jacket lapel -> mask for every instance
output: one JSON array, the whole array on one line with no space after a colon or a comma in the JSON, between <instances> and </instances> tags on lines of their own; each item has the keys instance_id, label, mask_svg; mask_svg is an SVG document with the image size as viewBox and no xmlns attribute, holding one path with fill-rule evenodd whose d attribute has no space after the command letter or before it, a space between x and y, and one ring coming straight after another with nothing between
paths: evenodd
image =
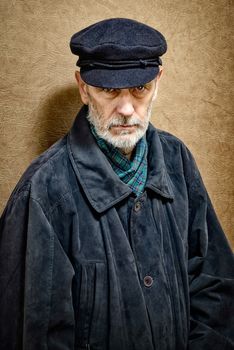
<instances>
[{"instance_id":1,"label":"jacket lapel","mask_svg":"<svg viewBox=\"0 0 234 350\"><path fill-rule=\"evenodd\" d=\"M146 136L148 145L148 176L147 180L146 187L152 189L156 193L165 198L173 200L174 196L169 175L167 169L165 162L164 157L161 140L157 131L154 126L150 122L147 132Z\"/></svg>"}]
</instances>

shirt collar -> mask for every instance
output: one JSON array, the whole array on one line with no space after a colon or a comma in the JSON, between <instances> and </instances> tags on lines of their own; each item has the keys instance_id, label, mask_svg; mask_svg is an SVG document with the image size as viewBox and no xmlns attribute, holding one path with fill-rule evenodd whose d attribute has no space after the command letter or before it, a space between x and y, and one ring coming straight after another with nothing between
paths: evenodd
<instances>
[{"instance_id":1,"label":"shirt collar","mask_svg":"<svg viewBox=\"0 0 234 350\"><path fill-rule=\"evenodd\" d=\"M83 106L78 114L70 131L69 131L67 140L68 152L72 165L82 187L90 203L96 211L100 213L106 210L130 195L132 191L129 186L122 182L112 168L108 160L97 144L95 139L90 130L86 116L88 111L87 106ZM146 186L161 196L167 199L173 199L172 191L168 180L168 176L165 165L160 140L156 129L150 124L146 135L149 148L148 175Z\"/></svg>"}]
</instances>

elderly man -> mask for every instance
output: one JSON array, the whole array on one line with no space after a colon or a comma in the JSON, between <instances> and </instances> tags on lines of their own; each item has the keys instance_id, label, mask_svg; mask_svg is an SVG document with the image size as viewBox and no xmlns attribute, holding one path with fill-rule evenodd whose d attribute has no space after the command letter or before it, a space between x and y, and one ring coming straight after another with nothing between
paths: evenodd
<instances>
[{"instance_id":1,"label":"elderly man","mask_svg":"<svg viewBox=\"0 0 234 350\"><path fill-rule=\"evenodd\" d=\"M152 104L157 95L158 85L163 72L161 57L167 49L165 38L158 31L141 23L128 19L109 19L97 23L73 35L71 42L71 51L80 58L77 63L80 69L76 76L83 105L69 133L33 162L22 177L11 196L1 219L1 276L1 309L0 339L1 349L39 349L142 350L166 350L234 349L234 328L232 303L233 291L233 256L224 234L219 224L198 170L191 154L182 142L170 134L155 129L149 122Z\"/></svg>"}]
</instances>

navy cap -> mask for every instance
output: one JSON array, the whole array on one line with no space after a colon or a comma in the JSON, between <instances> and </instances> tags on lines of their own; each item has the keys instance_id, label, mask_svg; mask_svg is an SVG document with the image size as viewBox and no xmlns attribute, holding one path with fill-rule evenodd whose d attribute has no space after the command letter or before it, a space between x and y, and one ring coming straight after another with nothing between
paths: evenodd
<instances>
[{"instance_id":1,"label":"navy cap","mask_svg":"<svg viewBox=\"0 0 234 350\"><path fill-rule=\"evenodd\" d=\"M167 44L163 35L155 29L145 24L130 19L122 18L113 18L98 22L74 34L71 39L70 46L72 53L80 57L76 63L80 68L80 73L82 78L87 84L98 87L113 88L125 88L142 85L154 79L159 71L159 67L162 63L160 57L167 51Z\"/></svg>"}]
</instances>

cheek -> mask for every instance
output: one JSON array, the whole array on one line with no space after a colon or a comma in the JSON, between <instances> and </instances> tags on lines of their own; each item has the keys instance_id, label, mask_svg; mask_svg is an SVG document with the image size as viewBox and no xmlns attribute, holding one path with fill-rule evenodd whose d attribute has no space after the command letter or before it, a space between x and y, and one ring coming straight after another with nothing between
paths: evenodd
<instances>
[{"instance_id":1,"label":"cheek","mask_svg":"<svg viewBox=\"0 0 234 350\"><path fill-rule=\"evenodd\" d=\"M98 104L99 115L101 118L101 122L102 122L104 126L108 125L113 117L114 113L114 109L111 104L111 103L106 102L108 103Z\"/></svg>"},{"instance_id":2,"label":"cheek","mask_svg":"<svg viewBox=\"0 0 234 350\"><path fill-rule=\"evenodd\" d=\"M104 128L108 127L108 126L110 123L112 119L112 116L111 111L110 111L106 108L102 108L102 116L101 121Z\"/></svg>"},{"instance_id":3,"label":"cheek","mask_svg":"<svg viewBox=\"0 0 234 350\"><path fill-rule=\"evenodd\" d=\"M147 116L148 106L148 104L147 104L143 103L145 104L141 104L137 106L136 105L135 112L141 120L145 120Z\"/></svg>"},{"instance_id":4,"label":"cheek","mask_svg":"<svg viewBox=\"0 0 234 350\"><path fill-rule=\"evenodd\" d=\"M111 110L110 108L102 103L95 101L95 103L92 103L92 108L95 115L98 120L99 123L101 128L104 129L109 125L112 115Z\"/></svg>"}]
</instances>

